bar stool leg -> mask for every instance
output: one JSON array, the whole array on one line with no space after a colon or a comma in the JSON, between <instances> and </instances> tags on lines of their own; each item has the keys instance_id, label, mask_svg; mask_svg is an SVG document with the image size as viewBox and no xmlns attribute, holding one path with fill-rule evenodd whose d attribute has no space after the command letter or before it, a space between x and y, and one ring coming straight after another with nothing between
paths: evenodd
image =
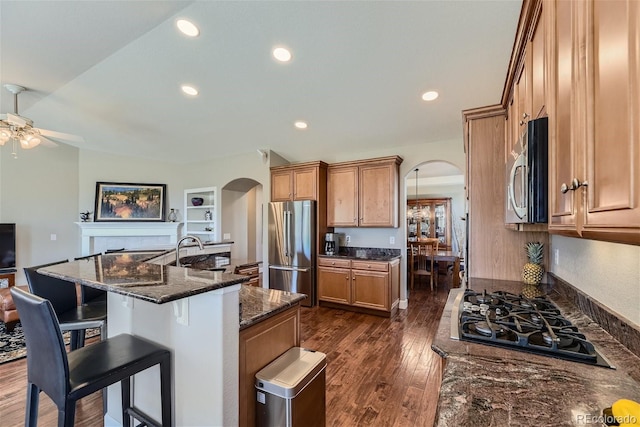
<instances>
[{"instance_id":1,"label":"bar stool leg","mask_svg":"<svg viewBox=\"0 0 640 427\"><path fill-rule=\"evenodd\" d=\"M131 405L131 399L130 378L126 378L121 381L122 414L123 420L123 427L131 427L131 420L128 411Z\"/></svg>"},{"instance_id":2,"label":"bar stool leg","mask_svg":"<svg viewBox=\"0 0 640 427\"><path fill-rule=\"evenodd\" d=\"M37 386L31 383L28 383L27 390L26 417L25 415L25 427L33 427L37 426L38 413L39 399L39 394L40 390Z\"/></svg>"},{"instance_id":3,"label":"bar stool leg","mask_svg":"<svg viewBox=\"0 0 640 427\"><path fill-rule=\"evenodd\" d=\"M161 388L162 423L162 427L170 427L172 424L172 403L171 388L171 359L169 354L160 362Z\"/></svg>"}]
</instances>

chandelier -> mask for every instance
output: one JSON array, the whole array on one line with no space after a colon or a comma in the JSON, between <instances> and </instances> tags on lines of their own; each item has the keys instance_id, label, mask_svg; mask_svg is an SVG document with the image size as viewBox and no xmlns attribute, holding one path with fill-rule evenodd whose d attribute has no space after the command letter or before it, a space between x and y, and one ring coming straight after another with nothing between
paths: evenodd
<instances>
[{"instance_id":1,"label":"chandelier","mask_svg":"<svg viewBox=\"0 0 640 427\"><path fill-rule=\"evenodd\" d=\"M412 222L416 222L421 220L424 216L423 207L419 204L418 195L418 173L419 169L417 167L415 170L415 205L407 211L407 218Z\"/></svg>"}]
</instances>

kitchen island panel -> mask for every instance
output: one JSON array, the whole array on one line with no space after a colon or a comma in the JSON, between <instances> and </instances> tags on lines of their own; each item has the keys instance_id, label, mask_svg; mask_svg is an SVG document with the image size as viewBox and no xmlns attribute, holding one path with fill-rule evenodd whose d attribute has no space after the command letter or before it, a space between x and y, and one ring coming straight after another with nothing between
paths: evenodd
<instances>
[{"instance_id":1,"label":"kitchen island panel","mask_svg":"<svg viewBox=\"0 0 640 427\"><path fill-rule=\"evenodd\" d=\"M238 330L240 284L193 296L173 303L160 305L112 293L108 294L109 337L124 333L141 336L172 349L174 411L175 425L185 426L189 425L200 426L238 425L238 372L239 342L237 333L226 333ZM149 390L159 390L159 371L155 367L136 376L133 382L133 395L136 406L158 420L160 412L160 401L156 393L150 393ZM108 411L105 417L105 425L122 425L120 413L120 385L113 385L108 390Z\"/></svg>"}]
</instances>

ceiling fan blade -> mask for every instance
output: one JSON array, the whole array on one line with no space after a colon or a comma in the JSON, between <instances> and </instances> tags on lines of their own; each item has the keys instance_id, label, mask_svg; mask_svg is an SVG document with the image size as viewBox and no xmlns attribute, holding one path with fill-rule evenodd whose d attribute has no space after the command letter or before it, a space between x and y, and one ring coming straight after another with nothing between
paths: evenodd
<instances>
[{"instance_id":1,"label":"ceiling fan blade","mask_svg":"<svg viewBox=\"0 0 640 427\"><path fill-rule=\"evenodd\" d=\"M37 129L40 134L45 137L63 140L80 143L84 142L84 138L80 136L49 130L41 129Z\"/></svg>"},{"instance_id":2,"label":"ceiling fan blade","mask_svg":"<svg viewBox=\"0 0 640 427\"><path fill-rule=\"evenodd\" d=\"M46 147L53 148L57 147L58 145L57 143L48 139L41 135L40 134L41 144L41 145Z\"/></svg>"}]
</instances>

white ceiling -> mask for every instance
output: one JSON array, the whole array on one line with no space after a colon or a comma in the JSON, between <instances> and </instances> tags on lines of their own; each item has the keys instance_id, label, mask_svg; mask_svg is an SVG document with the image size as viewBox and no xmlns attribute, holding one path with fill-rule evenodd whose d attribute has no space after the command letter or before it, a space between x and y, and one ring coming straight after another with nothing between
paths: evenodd
<instances>
[{"instance_id":1,"label":"white ceiling","mask_svg":"<svg viewBox=\"0 0 640 427\"><path fill-rule=\"evenodd\" d=\"M454 140L458 145L462 137L461 110L500 102L522 0L482 1L22 1L0 0L0 84L15 83L31 90L20 95L20 114L32 119L36 127L84 136L84 148L182 163L222 157L270 148L291 161L333 160L336 153L358 153L405 145ZM190 40L175 29L175 19L185 17L199 25L201 36ZM274 62L271 49L280 43L292 49L293 59L288 65ZM12 94L1 88L0 108L3 113L13 111ZM201 93L196 99L183 96L178 87L191 82ZM428 104L420 99L422 92L433 89L440 92L440 98ZM304 132L293 128L294 120L305 119L310 125Z\"/></svg>"}]
</instances>

